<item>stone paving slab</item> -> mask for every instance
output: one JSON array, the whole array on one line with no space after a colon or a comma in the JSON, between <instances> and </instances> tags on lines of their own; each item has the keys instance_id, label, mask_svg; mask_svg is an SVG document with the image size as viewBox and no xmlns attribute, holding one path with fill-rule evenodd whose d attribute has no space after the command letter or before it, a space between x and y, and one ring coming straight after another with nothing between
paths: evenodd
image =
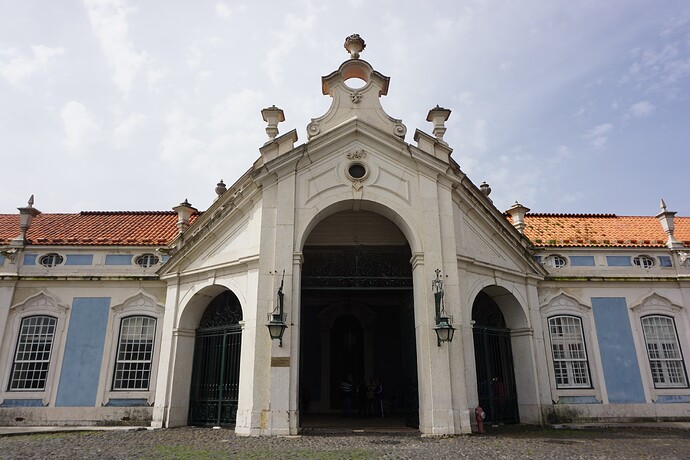
<instances>
[{"instance_id":1,"label":"stone paving slab","mask_svg":"<svg viewBox=\"0 0 690 460\"><path fill-rule=\"evenodd\" d=\"M150 429L149 427L139 426L5 426L7 427L0 426L0 436L28 435L28 434L72 432L95 431L137 431Z\"/></svg>"},{"instance_id":2,"label":"stone paving slab","mask_svg":"<svg viewBox=\"0 0 690 460\"><path fill-rule=\"evenodd\" d=\"M511 459L519 458L542 459L635 459L639 458L690 459L690 431L668 427L642 428L633 427L577 430L522 426L502 426L497 428L487 428L487 434L482 436L421 437L418 432L337 432L327 433L307 432L300 436L278 437L237 437L232 430L188 427L152 430L110 430L44 433L0 437L0 457L4 459L42 459L47 458L70 459L212 459L218 458L247 459Z\"/></svg>"}]
</instances>

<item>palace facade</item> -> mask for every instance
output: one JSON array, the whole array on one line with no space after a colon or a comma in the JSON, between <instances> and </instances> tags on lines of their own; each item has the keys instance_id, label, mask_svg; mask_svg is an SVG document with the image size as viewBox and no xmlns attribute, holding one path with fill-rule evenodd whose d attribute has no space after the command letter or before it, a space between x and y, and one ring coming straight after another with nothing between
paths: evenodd
<instances>
[{"instance_id":1,"label":"palace facade","mask_svg":"<svg viewBox=\"0 0 690 460\"><path fill-rule=\"evenodd\" d=\"M33 199L16 214L0 216L0 423L7 425L100 424L137 423L163 428L190 424L232 426L241 435L296 435L306 417L339 411L343 403L339 383L349 374L357 385L383 380L385 409L427 435L470 433L478 405L492 422L541 424L575 420L688 420L690 395L685 357L690 351L690 269L686 255L690 244L690 217L678 217L663 204L658 214L645 216L534 214L518 202L505 212L493 206L488 185L475 186L453 159L444 135L450 111L437 106L429 111L431 134L416 129L409 144L406 125L384 112L379 99L388 93L389 79L358 56L364 44L355 36L348 38L349 59L322 80L322 93L333 98L330 110L307 125L307 141L299 145L295 130L278 135L284 112L275 106L262 110L268 136L254 165L230 188L218 183L216 201L202 213L185 201L168 212L83 212L76 214L42 214ZM347 86L352 77L367 82L361 89ZM281 336L272 340L267 324Z\"/></svg>"}]
</instances>

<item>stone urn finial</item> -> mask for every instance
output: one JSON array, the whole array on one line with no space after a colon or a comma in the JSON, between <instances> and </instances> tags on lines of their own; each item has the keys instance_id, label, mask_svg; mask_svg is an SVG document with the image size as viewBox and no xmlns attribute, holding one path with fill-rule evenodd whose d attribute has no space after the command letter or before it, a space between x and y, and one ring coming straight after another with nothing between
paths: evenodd
<instances>
[{"instance_id":1,"label":"stone urn finial","mask_svg":"<svg viewBox=\"0 0 690 460\"><path fill-rule=\"evenodd\" d=\"M269 143L276 139L275 138L279 132L278 127L278 123L285 121L284 111L274 105L273 106L263 109L261 112L263 120L267 122L266 132L269 138L268 144Z\"/></svg>"},{"instance_id":2,"label":"stone urn finial","mask_svg":"<svg viewBox=\"0 0 690 460\"><path fill-rule=\"evenodd\" d=\"M359 59L359 53L365 49L366 45L364 40L358 34L354 34L346 37L344 45L345 49L350 53L351 59Z\"/></svg>"},{"instance_id":3,"label":"stone urn finial","mask_svg":"<svg viewBox=\"0 0 690 460\"><path fill-rule=\"evenodd\" d=\"M226 186L223 180L221 179L219 183L217 183L217 185L215 189L215 192L218 196L219 197L223 195L227 190Z\"/></svg>"}]
</instances>

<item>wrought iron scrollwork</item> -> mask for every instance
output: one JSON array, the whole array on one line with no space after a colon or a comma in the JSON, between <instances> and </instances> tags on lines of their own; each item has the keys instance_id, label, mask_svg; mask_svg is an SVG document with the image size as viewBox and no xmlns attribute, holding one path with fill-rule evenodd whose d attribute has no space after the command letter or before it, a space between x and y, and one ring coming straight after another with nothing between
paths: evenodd
<instances>
[{"instance_id":1,"label":"wrought iron scrollwork","mask_svg":"<svg viewBox=\"0 0 690 460\"><path fill-rule=\"evenodd\" d=\"M242 311L238 298L230 291L225 291L214 298L208 306L199 324L200 329L225 326L238 324L242 319Z\"/></svg>"},{"instance_id":2,"label":"wrought iron scrollwork","mask_svg":"<svg viewBox=\"0 0 690 460\"><path fill-rule=\"evenodd\" d=\"M303 267L302 278L304 288L385 288L396 289L412 287L412 274L409 249L405 247L396 248L374 247L355 244L349 247L336 247L305 250L305 262Z\"/></svg>"}]
</instances>

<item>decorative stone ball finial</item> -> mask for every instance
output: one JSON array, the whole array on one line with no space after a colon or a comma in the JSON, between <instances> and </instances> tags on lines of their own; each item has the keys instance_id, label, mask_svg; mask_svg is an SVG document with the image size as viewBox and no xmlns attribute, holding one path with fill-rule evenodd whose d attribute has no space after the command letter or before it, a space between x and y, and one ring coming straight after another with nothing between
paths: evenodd
<instances>
[{"instance_id":1,"label":"decorative stone ball finial","mask_svg":"<svg viewBox=\"0 0 690 460\"><path fill-rule=\"evenodd\" d=\"M215 192L219 197L223 195L227 190L226 185L225 185L223 180L221 179L219 183L217 183L217 185L215 189Z\"/></svg>"},{"instance_id":2,"label":"decorative stone ball finial","mask_svg":"<svg viewBox=\"0 0 690 460\"><path fill-rule=\"evenodd\" d=\"M364 40L358 34L354 34L346 37L344 45L345 49L350 53L351 59L359 59L360 53L365 49L366 45Z\"/></svg>"}]
</instances>

